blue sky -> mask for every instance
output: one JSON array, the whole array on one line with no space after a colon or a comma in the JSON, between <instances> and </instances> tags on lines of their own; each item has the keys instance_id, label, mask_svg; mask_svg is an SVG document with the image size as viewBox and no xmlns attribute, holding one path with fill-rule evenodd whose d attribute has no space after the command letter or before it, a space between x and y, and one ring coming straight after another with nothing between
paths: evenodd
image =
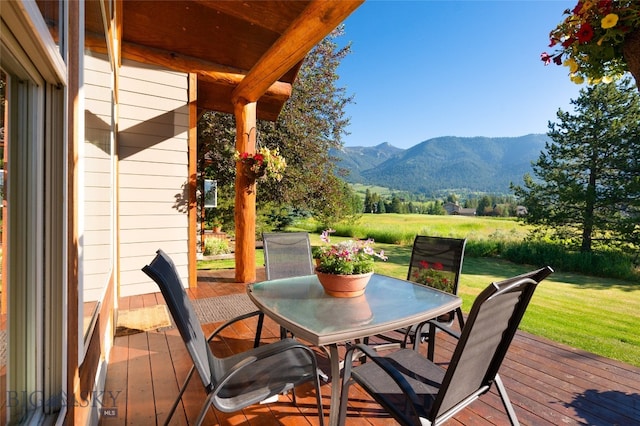
<instances>
[{"instance_id":1,"label":"blue sky","mask_svg":"<svg viewBox=\"0 0 640 426\"><path fill-rule=\"evenodd\" d=\"M461 1L431 0L411 1L367 0L345 22L345 34L339 41L352 43L352 53L343 60L338 71L340 76L339 85L346 88L348 94L355 96L355 103L347 107L347 114L352 120L344 140L346 146L372 146L385 142L401 148L407 148L434 137L445 136L519 136L531 133L547 133L549 121L556 121L557 109L572 110L569 100L578 98L580 87L569 81L567 68L554 65L544 66L539 58L542 51L550 51L548 34L563 18L563 11L574 6L577 1L543 0L473 0Z\"/></svg>"}]
</instances>

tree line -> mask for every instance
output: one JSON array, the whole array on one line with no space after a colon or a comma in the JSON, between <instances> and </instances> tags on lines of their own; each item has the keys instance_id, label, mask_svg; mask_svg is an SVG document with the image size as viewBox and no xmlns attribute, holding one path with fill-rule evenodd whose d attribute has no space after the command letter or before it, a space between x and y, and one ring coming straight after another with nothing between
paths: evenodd
<instances>
[{"instance_id":1,"label":"tree line","mask_svg":"<svg viewBox=\"0 0 640 426\"><path fill-rule=\"evenodd\" d=\"M393 194L389 196L383 196L366 188L363 204L363 212L376 214L389 213L407 214L408 213L434 215L443 215L448 214L444 204L450 203L472 211L474 215L483 216L516 217L519 212L516 198L512 195L487 194L474 196L469 194L463 201L455 194L449 194L445 199L427 198Z\"/></svg>"}]
</instances>

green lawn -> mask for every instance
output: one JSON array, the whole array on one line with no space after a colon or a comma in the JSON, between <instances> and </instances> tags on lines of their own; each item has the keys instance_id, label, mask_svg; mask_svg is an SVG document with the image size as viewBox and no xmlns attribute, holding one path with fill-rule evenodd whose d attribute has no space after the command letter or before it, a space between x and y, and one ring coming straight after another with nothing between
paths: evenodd
<instances>
[{"instance_id":1,"label":"green lawn","mask_svg":"<svg viewBox=\"0 0 640 426\"><path fill-rule=\"evenodd\" d=\"M626 281L588 276L557 271L541 283L534 296L520 328L534 334L606 357L619 360L640 367L640 334L637 329L640 322L640 284ZM528 266L515 264L494 258L474 258L467 256L464 261L459 293L463 300L463 310L467 313L476 295L491 282L517 275L544 265ZM376 261L376 272L405 279L412 246L376 243L376 250L383 249L389 258L387 262ZM202 263L200 267L207 268L213 267L234 268L232 260L206 264ZM256 265L263 265L263 250L257 250ZM320 245L319 236L311 234L312 245ZM476 225L478 234L487 234L486 228ZM451 231L452 236L461 236L455 231ZM516 222L502 221L512 226ZM331 241L337 241L344 238L335 237ZM489 229L498 222L490 222ZM498 232L511 232L502 230Z\"/></svg>"}]
</instances>

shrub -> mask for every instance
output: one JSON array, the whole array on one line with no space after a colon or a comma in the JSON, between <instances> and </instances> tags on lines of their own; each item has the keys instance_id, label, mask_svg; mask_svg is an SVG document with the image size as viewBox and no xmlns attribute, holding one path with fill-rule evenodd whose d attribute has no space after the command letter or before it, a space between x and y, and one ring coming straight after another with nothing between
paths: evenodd
<instances>
[{"instance_id":1,"label":"shrub","mask_svg":"<svg viewBox=\"0 0 640 426\"><path fill-rule=\"evenodd\" d=\"M224 254L227 254L231 252L228 240L223 238L206 238L205 240L204 255L208 256Z\"/></svg>"}]
</instances>

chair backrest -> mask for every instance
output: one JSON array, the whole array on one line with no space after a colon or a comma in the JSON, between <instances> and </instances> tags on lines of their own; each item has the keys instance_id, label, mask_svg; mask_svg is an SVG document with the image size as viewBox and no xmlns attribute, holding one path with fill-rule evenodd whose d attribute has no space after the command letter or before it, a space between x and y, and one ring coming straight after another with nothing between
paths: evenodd
<instances>
[{"instance_id":1,"label":"chair backrest","mask_svg":"<svg viewBox=\"0 0 640 426\"><path fill-rule=\"evenodd\" d=\"M161 248L150 264L141 268L148 276L154 280L159 287L168 307L170 312L198 372L205 388L209 391L213 385L210 363L214 358L212 353L207 343L198 318L192 304L185 291L173 261Z\"/></svg>"},{"instance_id":2,"label":"chair backrest","mask_svg":"<svg viewBox=\"0 0 640 426\"><path fill-rule=\"evenodd\" d=\"M448 411L466 398L482 389L488 389L494 380L538 283L554 271L549 266L538 270L502 281L492 283L478 295L472 307L447 370L437 397L432 407L431 416L432 420Z\"/></svg>"},{"instance_id":3,"label":"chair backrest","mask_svg":"<svg viewBox=\"0 0 640 426\"><path fill-rule=\"evenodd\" d=\"M266 275L267 280L292 277L296 276L311 275L314 273L314 268L309 237L308 233L304 232L294 232L288 233L285 232L281 233L262 233L265 263Z\"/></svg>"},{"instance_id":4,"label":"chair backrest","mask_svg":"<svg viewBox=\"0 0 640 426\"><path fill-rule=\"evenodd\" d=\"M461 273L466 242L466 239L460 239L417 235L414 240L411 258L409 266L407 280L416 282L443 290L453 294L457 294L459 278ZM443 274L442 278L437 277L438 274Z\"/></svg>"}]
</instances>

